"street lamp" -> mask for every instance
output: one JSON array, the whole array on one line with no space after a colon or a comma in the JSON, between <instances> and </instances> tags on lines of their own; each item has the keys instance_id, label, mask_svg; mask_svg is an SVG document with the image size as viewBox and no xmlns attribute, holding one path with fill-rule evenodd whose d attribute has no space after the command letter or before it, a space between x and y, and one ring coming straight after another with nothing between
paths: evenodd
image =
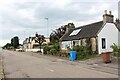
<instances>
[{"instance_id":1,"label":"street lamp","mask_svg":"<svg viewBox=\"0 0 120 80\"><path fill-rule=\"evenodd\" d=\"M44 19L47 20L47 29L46 27L47 31L47 38L49 35L48 24L48 20L50 19L46 18Z\"/></svg>"}]
</instances>

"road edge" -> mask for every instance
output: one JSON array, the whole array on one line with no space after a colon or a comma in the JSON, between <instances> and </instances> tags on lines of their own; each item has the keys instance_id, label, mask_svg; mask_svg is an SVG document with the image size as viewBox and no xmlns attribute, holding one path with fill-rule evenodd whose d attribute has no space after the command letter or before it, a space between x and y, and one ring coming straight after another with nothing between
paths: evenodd
<instances>
[{"instance_id":1,"label":"road edge","mask_svg":"<svg viewBox=\"0 0 120 80\"><path fill-rule=\"evenodd\" d=\"M1 54L0 57L0 80L4 80L5 76L4 78L4 69L3 66L4 68L3 62L3 58Z\"/></svg>"}]
</instances>

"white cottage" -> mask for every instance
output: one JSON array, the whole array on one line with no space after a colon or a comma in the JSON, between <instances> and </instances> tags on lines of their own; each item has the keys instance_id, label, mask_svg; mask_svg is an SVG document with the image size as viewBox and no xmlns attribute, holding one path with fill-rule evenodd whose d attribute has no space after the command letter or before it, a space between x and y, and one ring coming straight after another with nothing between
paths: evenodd
<instances>
[{"instance_id":1,"label":"white cottage","mask_svg":"<svg viewBox=\"0 0 120 80\"><path fill-rule=\"evenodd\" d=\"M67 32L62 36L60 40L62 41L61 44L61 49L63 50L67 50L68 47L72 48L73 46L77 45L81 45L85 46L86 44L85 40L87 39L85 38L89 38L91 39L92 47L91 46L93 52L94 51L98 51L99 55L100 54L103 52L112 52L112 49L109 47L114 43L118 45L119 43L119 37L118 37L120 34L119 30L116 26L114 22L114 17L111 13L111 12L110 10L108 15L107 11L105 11L105 14L103 16L103 21L101 21L90 24L82 26L72 29L67 30Z\"/></svg>"},{"instance_id":2,"label":"white cottage","mask_svg":"<svg viewBox=\"0 0 120 80\"><path fill-rule=\"evenodd\" d=\"M120 47L120 20L118 19L117 18L115 23L119 31L118 36L118 43Z\"/></svg>"}]
</instances>

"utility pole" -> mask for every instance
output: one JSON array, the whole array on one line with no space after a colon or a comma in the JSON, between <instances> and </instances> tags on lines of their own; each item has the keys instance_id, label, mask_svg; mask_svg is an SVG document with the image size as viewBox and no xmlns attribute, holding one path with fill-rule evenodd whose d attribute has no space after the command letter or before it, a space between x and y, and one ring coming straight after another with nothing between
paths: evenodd
<instances>
[{"instance_id":1,"label":"utility pole","mask_svg":"<svg viewBox=\"0 0 120 80\"><path fill-rule=\"evenodd\" d=\"M47 29L46 27L47 31L47 37L49 37L49 32L48 28L49 30L48 25L48 20L50 19L46 18L45 19L47 22Z\"/></svg>"}]
</instances>

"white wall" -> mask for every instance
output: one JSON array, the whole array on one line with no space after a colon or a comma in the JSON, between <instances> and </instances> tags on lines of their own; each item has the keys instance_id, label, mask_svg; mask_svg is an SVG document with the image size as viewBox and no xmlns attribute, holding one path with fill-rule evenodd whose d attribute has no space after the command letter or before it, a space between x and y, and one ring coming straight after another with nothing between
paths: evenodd
<instances>
[{"instance_id":1,"label":"white wall","mask_svg":"<svg viewBox=\"0 0 120 80\"><path fill-rule=\"evenodd\" d=\"M114 24L110 23L106 23L106 24L99 33L98 36L98 51L100 55L102 52L112 52L112 49L109 47L114 43L118 45L118 30ZM105 38L106 38L106 49L102 49L102 40L100 39Z\"/></svg>"},{"instance_id":2,"label":"white wall","mask_svg":"<svg viewBox=\"0 0 120 80\"><path fill-rule=\"evenodd\" d=\"M36 52L40 51L40 49L26 49L26 52ZM41 49L42 54L43 53L43 49Z\"/></svg>"},{"instance_id":3,"label":"white wall","mask_svg":"<svg viewBox=\"0 0 120 80\"><path fill-rule=\"evenodd\" d=\"M118 3L118 17L120 20L120 0Z\"/></svg>"},{"instance_id":4,"label":"white wall","mask_svg":"<svg viewBox=\"0 0 120 80\"><path fill-rule=\"evenodd\" d=\"M118 37L118 43L120 47L120 31Z\"/></svg>"},{"instance_id":5,"label":"white wall","mask_svg":"<svg viewBox=\"0 0 120 80\"><path fill-rule=\"evenodd\" d=\"M75 46L80 45L81 41L80 43L80 40L74 40L72 41L65 41L61 42L61 49L63 50L67 50L67 47L72 48L73 46L73 41L75 42Z\"/></svg>"},{"instance_id":6,"label":"white wall","mask_svg":"<svg viewBox=\"0 0 120 80\"><path fill-rule=\"evenodd\" d=\"M118 17L120 20L120 0L118 3ZM119 47L120 45L120 31L118 36L119 36L118 42L119 40Z\"/></svg>"}]
</instances>

